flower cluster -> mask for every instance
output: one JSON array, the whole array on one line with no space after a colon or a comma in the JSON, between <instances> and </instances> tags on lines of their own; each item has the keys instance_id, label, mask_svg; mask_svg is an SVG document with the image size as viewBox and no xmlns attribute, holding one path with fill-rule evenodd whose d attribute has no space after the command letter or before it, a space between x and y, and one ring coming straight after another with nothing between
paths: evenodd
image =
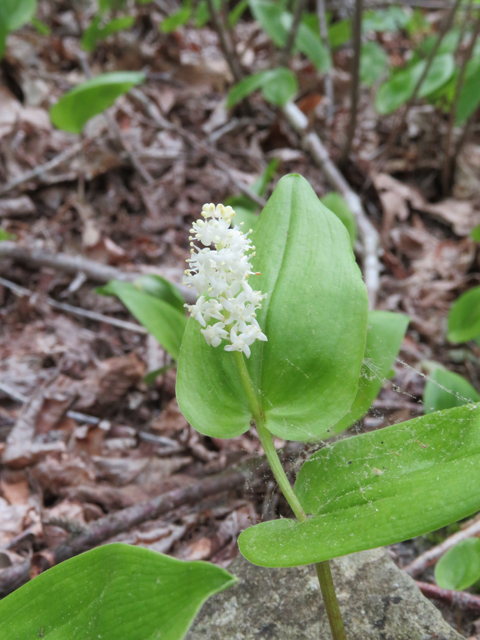
<instances>
[{"instance_id":1,"label":"flower cluster","mask_svg":"<svg viewBox=\"0 0 480 640\"><path fill-rule=\"evenodd\" d=\"M255 249L248 237L249 233L243 234L238 226L230 227L235 213L231 206L205 204L201 212L204 220L200 219L193 223L191 231L191 259L187 261L190 268L185 271L184 284L195 288L199 297L195 305L186 305L190 313L203 327L202 332L207 344L217 348L225 339L230 342L223 348L227 351L242 351L247 357L251 355L250 347L256 339L266 341L267 337L263 334L256 319L256 310L261 307L261 301L267 296L259 291L254 291L247 281L249 276L254 274L249 258L255 254L250 252ZM193 239L198 240L204 248L195 247ZM215 249L210 248L213 243Z\"/></svg>"}]
</instances>

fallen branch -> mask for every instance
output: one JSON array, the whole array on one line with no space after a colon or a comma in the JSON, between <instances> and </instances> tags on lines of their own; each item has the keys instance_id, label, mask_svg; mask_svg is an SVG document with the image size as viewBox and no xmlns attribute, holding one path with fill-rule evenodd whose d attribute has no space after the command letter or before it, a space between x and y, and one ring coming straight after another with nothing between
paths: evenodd
<instances>
[{"instance_id":1,"label":"fallen branch","mask_svg":"<svg viewBox=\"0 0 480 640\"><path fill-rule=\"evenodd\" d=\"M90 279L97 282L105 283L113 279L132 282L147 272L129 272L79 256L72 256L64 253L50 254L40 249L22 247L11 241L0 241L0 258L8 258L31 267L47 267L75 275L82 272ZM160 273L168 280L174 280L172 276L182 275L179 270L167 269L155 269L155 273ZM175 283L187 302L194 302L192 293L188 288Z\"/></svg>"},{"instance_id":2,"label":"fallen branch","mask_svg":"<svg viewBox=\"0 0 480 640\"><path fill-rule=\"evenodd\" d=\"M341 167L347 162L350 154L354 137L356 131L359 99L360 79L360 64L362 40L362 24L363 0L355 0L355 10L352 27L352 35L353 53L351 65L350 100L350 105L349 122L346 137L345 145L342 151L339 163Z\"/></svg>"},{"instance_id":3,"label":"fallen branch","mask_svg":"<svg viewBox=\"0 0 480 640\"><path fill-rule=\"evenodd\" d=\"M359 196L353 192L343 175L330 158L328 151L321 141L317 134L313 132L307 133L308 119L293 102L288 102L283 109L283 113L292 127L301 136L303 146L310 154L319 167L324 173L331 186L342 195L353 214L357 223L360 241L362 245L362 260L364 277L369 297L370 306L373 310L375 305L379 287L379 280L380 266L379 255L381 250L379 233L368 218L364 210Z\"/></svg>"},{"instance_id":4,"label":"fallen branch","mask_svg":"<svg viewBox=\"0 0 480 640\"><path fill-rule=\"evenodd\" d=\"M469 538L480 535L480 518L470 525L449 537L440 544L432 548L419 556L411 563L404 568L405 572L409 574L412 578L421 574L427 568L437 563L441 556L445 554L450 549L460 542Z\"/></svg>"},{"instance_id":5,"label":"fallen branch","mask_svg":"<svg viewBox=\"0 0 480 640\"><path fill-rule=\"evenodd\" d=\"M443 589L433 584L415 581L423 595L427 597L441 602L449 606L457 607L465 611L478 615L480 614L480 597L466 592Z\"/></svg>"},{"instance_id":6,"label":"fallen branch","mask_svg":"<svg viewBox=\"0 0 480 640\"><path fill-rule=\"evenodd\" d=\"M44 551L18 565L3 570L0 574L0 598L4 597L30 580L32 570L37 574L39 569L44 570L97 546L112 538L149 520L154 520L187 504L194 504L209 496L240 488L248 482L250 487L252 480L260 481L266 469L264 458L257 458L234 470L201 479L195 479L188 486L169 491L141 504L129 507L95 521L85 532L71 538L56 549Z\"/></svg>"},{"instance_id":7,"label":"fallen branch","mask_svg":"<svg viewBox=\"0 0 480 640\"><path fill-rule=\"evenodd\" d=\"M59 310L96 321L101 322L137 333L146 335L148 332L143 326L133 323L108 316L95 312L77 307L64 303L59 302L47 296L45 300L49 306ZM18 296L31 298L36 294L27 289L0 277L0 284L14 292Z\"/></svg>"},{"instance_id":8,"label":"fallen branch","mask_svg":"<svg viewBox=\"0 0 480 640\"><path fill-rule=\"evenodd\" d=\"M9 182L4 186L0 188L0 196L1 196L11 191L17 187L38 177L70 159L81 151L85 143L83 142L78 142L65 150L47 162L38 166L31 170L26 172Z\"/></svg>"}]
</instances>

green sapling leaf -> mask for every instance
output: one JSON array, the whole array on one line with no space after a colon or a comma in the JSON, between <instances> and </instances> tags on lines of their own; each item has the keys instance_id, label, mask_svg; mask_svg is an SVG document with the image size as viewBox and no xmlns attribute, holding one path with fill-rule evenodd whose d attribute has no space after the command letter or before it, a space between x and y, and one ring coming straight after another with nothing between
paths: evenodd
<instances>
[{"instance_id":1,"label":"green sapling leaf","mask_svg":"<svg viewBox=\"0 0 480 640\"><path fill-rule=\"evenodd\" d=\"M463 590L471 586L480 579L480 539L476 538L462 540L441 557L435 568L435 579L437 583L441 588L458 590Z\"/></svg>"},{"instance_id":2,"label":"green sapling leaf","mask_svg":"<svg viewBox=\"0 0 480 640\"><path fill-rule=\"evenodd\" d=\"M46 640L83 640L100 638L104 640L142 640L158 638L162 640L183 640L201 606L210 596L235 584L236 578L223 569L207 562L185 562L143 548L116 543L99 547L55 566L0 601L0 637L7 639L42 638Z\"/></svg>"},{"instance_id":3,"label":"green sapling leaf","mask_svg":"<svg viewBox=\"0 0 480 640\"><path fill-rule=\"evenodd\" d=\"M452 306L448 318L448 340L456 343L465 342L469 340L476 339L480 334L480 286L472 289L466 292L459 297Z\"/></svg>"},{"instance_id":4,"label":"green sapling leaf","mask_svg":"<svg viewBox=\"0 0 480 640\"><path fill-rule=\"evenodd\" d=\"M304 509L314 515L303 523L287 519L265 522L245 530L239 538L240 551L249 561L262 566L281 567L308 564L409 539L440 528L470 515L480 509L480 405L476 404L434 413L369 433L342 440L320 450L303 465L296 482L295 491Z\"/></svg>"},{"instance_id":5,"label":"green sapling leaf","mask_svg":"<svg viewBox=\"0 0 480 640\"><path fill-rule=\"evenodd\" d=\"M141 72L130 72L122 71L102 74L74 88L62 96L58 102L52 106L49 113L52 123L60 129L70 132L80 134L88 120L112 106L118 97L129 91L132 87L143 82L145 78L145 74Z\"/></svg>"},{"instance_id":6,"label":"green sapling leaf","mask_svg":"<svg viewBox=\"0 0 480 640\"><path fill-rule=\"evenodd\" d=\"M480 395L466 379L456 373L448 371L442 366L438 364L433 370L428 377L426 382L423 401L425 414L434 412L480 401Z\"/></svg>"}]
</instances>

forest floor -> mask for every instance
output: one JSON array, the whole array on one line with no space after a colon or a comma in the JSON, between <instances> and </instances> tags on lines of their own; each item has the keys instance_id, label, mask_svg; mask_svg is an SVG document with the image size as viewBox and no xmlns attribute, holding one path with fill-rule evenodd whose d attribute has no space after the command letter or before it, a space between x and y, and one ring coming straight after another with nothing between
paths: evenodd
<instances>
[{"instance_id":1,"label":"forest floor","mask_svg":"<svg viewBox=\"0 0 480 640\"><path fill-rule=\"evenodd\" d=\"M332 189L280 112L255 95L232 111L225 108L225 95L233 80L213 29L185 27L170 35L160 33L157 26L166 16L154 5L137 5L135 30L118 34L101 43L89 58L92 75L108 71L150 69L147 83L117 101L111 111L123 143L100 114L89 122L81 136L61 132L51 125L47 109L66 90L85 79L85 56L79 47L83 16L62 2L42 2L42 19L53 27L50 36L39 35L31 26L11 35L1 68L0 101L0 223L27 252L0 258L0 450L5 451L7 437L16 430L16 455L0 468L0 583L28 558L32 575L50 562L47 551L70 542L102 517L148 501L162 494L189 487L193 478L201 482L263 452L252 433L228 441L205 437L193 431L179 411L175 398L175 368L148 384L143 376L169 362L164 350L140 328L117 299L96 294L95 287L109 279L102 270L67 269L60 254L80 257L126 272L164 274L179 284L189 250L188 229L205 202L223 202L257 179L270 159L279 158L277 171L267 196L280 176L296 171L306 178L320 197ZM386 382L372 410L351 432L371 430L423 415L424 361L435 360L464 376L479 390L479 346L469 344L456 350L446 340L446 316L452 303L465 289L480 284L479 253L468 232L480 222L480 136L475 127L459 159L452 195L445 199L441 192L441 159L439 150L447 119L428 105L412 106L398 143L380 163L376 152L387 140L394 118L377 116L368 90L362 89L358 127L346 176L380 234L383 253L377 308L407 314L411 320L391 381ZM269 475L259 482L239 483L229 491L191 498L155 519L145 521L98 542L121 540L187 559L209 560L225 566L237 555L237 534L254 522L289 513ZM336 161L343 144L348 117L349 55L340 49L335 58L334 84L337 109L333 128L326 128L322 83L310 63L297 56L291 61L300 81L299 106ZM238 40L245 44L242 60L246 68L257 68L272 55L272 44L254 21L241 21L237 27ZM397 562L403 566L438 539L432 536L391 548ZM475 633L475 615L446 613L467 637ZM390 55L403 55L400 37L389 41ZM62 154L64 161L51 168L43 165ZM289 450L287 462L303 454L297 449ZM111 318L132 324L122 327L109 323ZM61 310L51 301L71 305Z\"/></svg>"}]
</instances>

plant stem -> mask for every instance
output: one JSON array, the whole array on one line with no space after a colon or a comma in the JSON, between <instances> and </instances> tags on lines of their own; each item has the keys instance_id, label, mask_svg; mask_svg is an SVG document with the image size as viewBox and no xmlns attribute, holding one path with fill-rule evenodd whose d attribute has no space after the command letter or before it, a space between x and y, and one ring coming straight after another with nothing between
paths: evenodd
<instances>
[{"instance_id":1,"label":"plant stem","mask_svg":"<svg viewBox=\"0 0 480 640\"><path fill-rule=\"evenodd\" d=\"M331 572L329 560L317 563L316 562L315 566L328 618L332 634L334 640L347 640L345 631L336 595Z\"/></svg>"},{"instance_id":2,"label":"plant stem","mask_svg":"<svg viewBox=\"0 0 480 640\"><path fill-rule=\"evenodd\" d=\"M272 435L265 425L265 419L259 404L258 399L250 378L242 352L234 351L233 353L236 366L255 421L258 434L268 462L282 492L298 520L303 523L308 518L295 493L285 473L275 448ZM332 634L333 640L346 640L346 635L333 583L329 560L316 563L316 570Z\"/></svg>"}]
</instances>

